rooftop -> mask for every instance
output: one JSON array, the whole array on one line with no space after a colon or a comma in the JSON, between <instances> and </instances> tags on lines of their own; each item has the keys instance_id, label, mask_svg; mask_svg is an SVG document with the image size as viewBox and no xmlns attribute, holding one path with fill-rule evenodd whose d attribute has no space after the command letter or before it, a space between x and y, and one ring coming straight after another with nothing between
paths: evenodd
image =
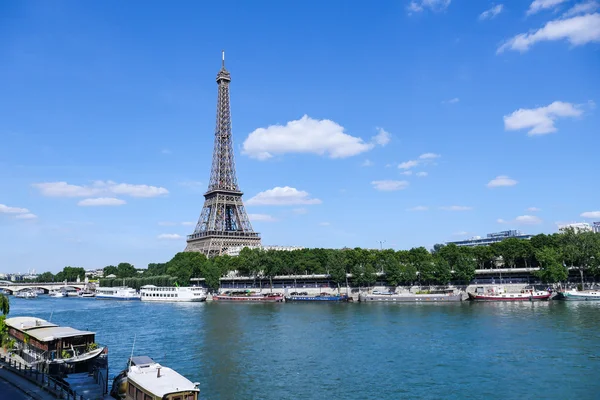
<instances>
[{"instance_id":1,"label":"rooftop","mask_svg":"<svg viewBox=\"0 0 600 400\"><path fill-rule=\"evenodd\" d=\"M50 342L57 339L86 335L95 335L95 332L87 331L82 331L69 327L61 327L44 320L32 317L14 317L6 320L6 325L27 333L31 337L41 342Z\"/></svg>"},{"instance_id":2,"label":"rooftop","mask_svg":"<svg viewBox=\"0 0 600 400\"><path fill-rule=\"evenodd\" d=\"M143 389L150 392L155 396L162 397L168 394L184 391L199 391L196 385L183 376L168 367L164 367L157 363L150 363L140 360L140 365L132 365L128 374L128 378ZM146 358L150 361L153 361L148 357L134 357L133 362L137 364L134 358ZM160 377L158 377L158 370L160 367Z\"/></svg>"}]
</instances>

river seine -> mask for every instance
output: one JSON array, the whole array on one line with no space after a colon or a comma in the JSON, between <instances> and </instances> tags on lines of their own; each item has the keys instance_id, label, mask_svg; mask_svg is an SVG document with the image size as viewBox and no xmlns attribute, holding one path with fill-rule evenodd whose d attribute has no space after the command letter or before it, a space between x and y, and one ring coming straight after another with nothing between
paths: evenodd
<instances>
[{"instance_id":1,"label":"river seine","mask_svg":"<svg viewBox=\"0 0 600 400\"><path fill-rule=\"evenodd\" d=\"M359 399L370 398L393 399L490 398L517 399L538 397L592 399L600 398L600 303L551 301L534 303L382 304L313 304L309 303L249 304L206 303L164 304L41 296L33 301L11 297L11 316L36 316L58 324L97 332L96 341L108 346L111 378L125 367L135 337L134 355L146 355L200 383L202 399Z\"/></svg>"}]
</instances>

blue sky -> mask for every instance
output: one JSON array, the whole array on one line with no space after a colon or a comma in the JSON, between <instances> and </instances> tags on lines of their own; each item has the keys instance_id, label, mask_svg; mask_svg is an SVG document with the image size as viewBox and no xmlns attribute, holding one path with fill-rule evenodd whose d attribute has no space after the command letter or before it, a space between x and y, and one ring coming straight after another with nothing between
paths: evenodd
<instances>
[{"instance_id":1,"label":"blue sky","mask_svg":"<svg viewBox=\"0 0 600 400\"><path fill-rule=\"evenodd\" d=\"M357 2L339 1L231 1L227 3L183 1L80 2L58 1L0 2L0 271L57 271L66 265L94 268L125 261L144 268L148 262L164 262L183 249L201 211L210 171L216 104L216 74L225 48L227 69L232 73L231 98L237 173L254 229L262 234L263 243L315 247L359 246L404 249L515 228L531 233L557 231L557 223L600 220L598 173L600 66L600 16L597 2L548 0L491 2L485 1L434 0Z\"/></svg>"}]
</instances>

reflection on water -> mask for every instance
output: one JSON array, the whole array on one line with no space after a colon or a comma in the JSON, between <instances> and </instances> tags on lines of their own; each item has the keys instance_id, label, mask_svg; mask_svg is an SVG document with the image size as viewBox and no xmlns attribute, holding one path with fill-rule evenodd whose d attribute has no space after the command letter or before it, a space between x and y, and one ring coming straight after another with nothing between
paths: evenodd
<instances>
[{"instance_id":1,"label":"reflection on water","mask_svg":"<svg viewBox=\"0 0 600 400\"><path fill-rule=\"evenodd\" d=\"M550 393L554 397L591 399L599 389L600 355L600 302L562 302L402 304L231 304L217 303L155 304L64 298L56 299L43 296L35 300L11 299L11 315L34 315L60 324L96 331L98 342L108 345L112 376L124 367L135 337L135 355L147 355L200 383L203 399L282 399L363 398L371 396L382 398L466 398L501 397L505 399L529 397Z\"/></svg>"}]
</instances>

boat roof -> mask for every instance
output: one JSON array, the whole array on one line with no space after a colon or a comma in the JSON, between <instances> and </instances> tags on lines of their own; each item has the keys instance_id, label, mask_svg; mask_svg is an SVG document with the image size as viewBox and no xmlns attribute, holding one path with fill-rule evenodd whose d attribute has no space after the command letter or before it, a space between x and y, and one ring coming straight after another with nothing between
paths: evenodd
<instances>
[{"instance_id":1,"label":"boat roof","mask_svg":"<svg viewBox=\"0 0 600 400\"><path fill-rule=\"evenodd\" d=\"M27 331L31 329L41 328L46 327L57 327L58 325L54 324L42 319L33 317L13 317L5 320L6 325L23 331Z\"/></svg>"},{"instance_id":2,"label":"boat roof","mask_svg":"<svg viewBox=\"0 0 600 400\"><path fill-rule=\"evenodd\" d=\"M162 397L168 394L185 391L194 391L199 392L197 386L186 378L170 368L164 367L154 361L149 357L144 356L140 357L133 357L131 362L135 363L134 359L138 358L150 360L152 363L139 365L132 365L129 370L127 377L131 381L153 395L158 397ZM157 375L160 367L160 377Z\"/></svg>"},{"instance_id":3,"label":"boat roof","mask_svg":"<svg viewBox=\"0 0 600 400\"><path fill-rule=\"evenodd\" d=\"M29 317L13 317L15 318L10 318L5 321L7 325L14 328L27 333L31 337L41 342L49 342L58 339L86 335L95 335L95 332L87 331L83 331L69 327L61 327L39 318Z\"/></svg>"}]
</instances>

